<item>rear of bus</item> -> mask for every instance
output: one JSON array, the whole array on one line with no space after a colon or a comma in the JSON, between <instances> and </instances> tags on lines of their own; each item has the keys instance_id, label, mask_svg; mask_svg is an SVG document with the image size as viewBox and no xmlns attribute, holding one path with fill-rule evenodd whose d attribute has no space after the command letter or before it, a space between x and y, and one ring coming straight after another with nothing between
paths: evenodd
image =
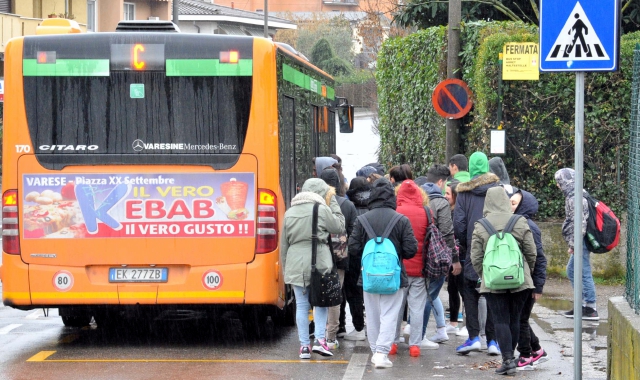
<instances>
[{"instance_id":1,"label":"rear of bus","mask_svg":"<svg viewBox=\"0 0 640 380\"><path fill-rule=\"evenodd\" d=\"M3 163L3 255L2 259L3 303L16 308L59 307L66 324L81 324L104 308L126 305L263 305L283 308L285 295L278 263L278 227L285 209L279 191L278 139L274 45L266 40L243 37L157 33L96 33L86 34L24 37L12 40L5 49L5 97Z\"/></svg>"}]
</instances>

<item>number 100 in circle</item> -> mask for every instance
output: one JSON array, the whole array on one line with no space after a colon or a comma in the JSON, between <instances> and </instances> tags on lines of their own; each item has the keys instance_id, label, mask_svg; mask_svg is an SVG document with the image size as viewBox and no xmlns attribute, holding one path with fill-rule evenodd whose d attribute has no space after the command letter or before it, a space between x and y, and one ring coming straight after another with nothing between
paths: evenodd
<instances>
[{"instance_id":1,"label":"number 100 in circle","mask_svg":"<svg viewBox=\"0 0 640 380\"><path fill-rule=\"evenodd\" d=\"M209 290L216 290L222 286L223 280L222 274L216 270L208 270L203 274L202 281L204 287Z\"/></svg>"}]
</instances>

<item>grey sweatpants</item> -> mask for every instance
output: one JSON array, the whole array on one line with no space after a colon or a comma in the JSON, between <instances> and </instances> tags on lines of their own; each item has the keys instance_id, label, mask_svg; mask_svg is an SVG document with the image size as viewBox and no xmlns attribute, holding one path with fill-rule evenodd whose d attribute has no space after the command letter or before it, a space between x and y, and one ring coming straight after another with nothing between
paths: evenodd
<instances>
[{"instance_id":1,"label":"grey sweatpants","mask_svg":"<svg viewBox=\"0 0 640 380\"><path fill-rule=\"evenodd\" d=\"M402 288L393 294L386 295L363 292L364 301L366 313L366 321L367 335L372 353L379 353L388 354L394 341L396 331L398 315L402 305L404 291Z\"/></svg>"},{"instance_id":2,"label":"grey sweatpants","mask_svg":"<svg viewBox=\"0 0 640 380\"><path fill-rule=\"evenodd\" d=\"M395 337L394 341L397 343L400 337L402 321L402 316L405 303L408 304L410 325L411 325L411 330L408 344L411 346L420 345L423 338L422 335L422 329L425 305L427 301L427 293L425 283L425 279L420 277L416 277L408 276L408 287L399 289L404 291L405 296L399 312Z\"/></svg>"}]
</instances>

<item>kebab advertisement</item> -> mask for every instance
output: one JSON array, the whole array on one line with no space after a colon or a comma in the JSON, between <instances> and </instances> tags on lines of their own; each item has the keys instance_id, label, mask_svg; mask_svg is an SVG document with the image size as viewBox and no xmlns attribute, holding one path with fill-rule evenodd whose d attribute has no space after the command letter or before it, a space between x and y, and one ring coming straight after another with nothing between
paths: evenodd
<instances>
[{"instance_id":1,"label":"kebab advertisement","mask_svg":"<svg viewBox=\"0 0 640 380\"><path fill-rule=\"evenodd\" d=\"M199 173L193 174L89 174L43 175L23 175L22 209L23 213L23 237L27 239L52 238L156 237L253 237L255 225L255 190L253 173Z\"/></svg>"}]
</instances>

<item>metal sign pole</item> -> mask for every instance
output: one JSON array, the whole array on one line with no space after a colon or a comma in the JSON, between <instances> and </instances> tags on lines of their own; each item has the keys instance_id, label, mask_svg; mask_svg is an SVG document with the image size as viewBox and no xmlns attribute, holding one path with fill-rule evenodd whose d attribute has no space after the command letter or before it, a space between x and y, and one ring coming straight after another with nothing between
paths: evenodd
<instances>
[{"instance_id":1,"label":"metal sign pole","mask_svg":"<svg viewBox=\"0 0 640 380\"><path fill-rule=\"evenodd\" d=\"M583 242L582 227L583 201L583 149L584 127L584 84L585 72L576 72L575 97L575 162L574 223L574 250L573 254L574 272L574 380L582 380L582 304L583 300L582 293L583 285L582 281L583 261Z\"/></svg>"}]
</instances>

